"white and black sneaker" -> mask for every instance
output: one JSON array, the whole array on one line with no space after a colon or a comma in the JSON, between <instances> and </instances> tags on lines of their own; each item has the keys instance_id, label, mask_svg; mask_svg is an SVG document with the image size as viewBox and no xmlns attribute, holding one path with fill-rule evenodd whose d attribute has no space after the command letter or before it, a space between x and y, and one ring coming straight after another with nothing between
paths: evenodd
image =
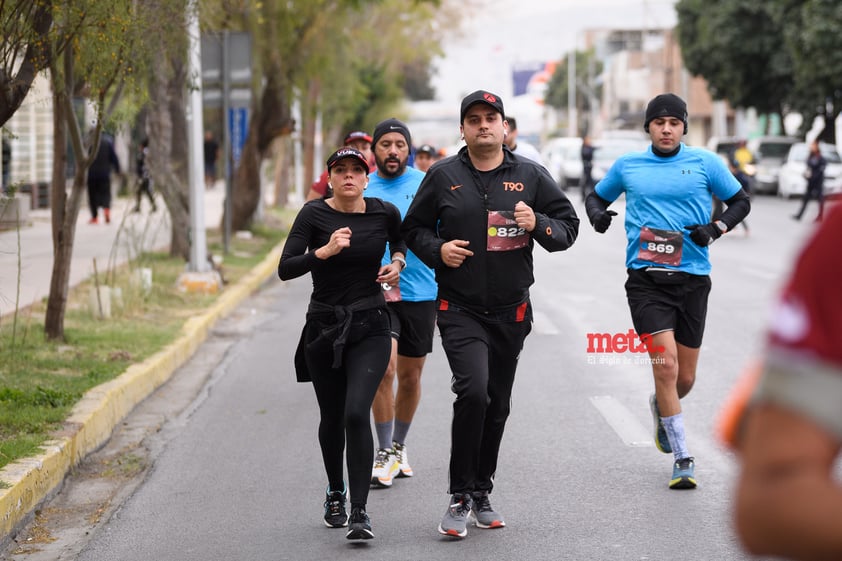
<instances>
[{"instance_id":1,"label":"white and black sneaker","mask_svg":"<svg viewBox=\"0 0 842 561\"><path fill-rule=\"evenodd\" d=\"M333 528L344 527L348 525L348 516L346 510L346 490L344 487L342 491L331 491L329 485L326 491L326 499L324 503L324 521L326 526Z\"/></svg>"},{"instance_id":2,"label":"white and black sneaker","mask_svg":"<svg viewBox=\"0 0 842 561\"><path fill-rule=\"evenodd\" d=\"M349 528L345 538L352 540L365 540L375 538L371 526L369 517L366 512L364 507L356 506L352 506L351 514L349 524Z\"/></svg>"}]
</instances>

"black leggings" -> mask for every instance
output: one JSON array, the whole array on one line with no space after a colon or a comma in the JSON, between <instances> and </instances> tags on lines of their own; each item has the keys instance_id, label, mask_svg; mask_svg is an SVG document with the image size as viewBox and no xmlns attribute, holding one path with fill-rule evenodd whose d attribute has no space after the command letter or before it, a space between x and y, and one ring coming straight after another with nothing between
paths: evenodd
<instances>
[{"instance_id":1,"label":"black leggings","mask_svg":"<svg viewBox=\"0 0 842 561\"><path fill-rule=\"evenodd\" d=\"M320 410L319 440L326 472L331 490L341 490L343 486L343 454L347 438L347 463L350 500L352 504L366 505L369 490L374 449L370 418L370 411L375 394L387 367L391 350L390 323L385 307L356 313L344 348L342 364L338 369L331 369L333 357L331 341L321 340L307 347L306 358Z\"/></svg>"}]
</instances>

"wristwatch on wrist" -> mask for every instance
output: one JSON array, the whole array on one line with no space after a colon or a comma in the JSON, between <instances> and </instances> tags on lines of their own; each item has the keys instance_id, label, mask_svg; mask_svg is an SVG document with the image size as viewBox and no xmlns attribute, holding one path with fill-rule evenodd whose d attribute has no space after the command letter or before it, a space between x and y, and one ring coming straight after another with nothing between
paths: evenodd
<instances>
[{"instance_id":1,"label":"wristwatch on wrist","mask_svg":"<svg viewBox=\"0 0 842 561\"><path fill-rule=\"evenodd\" d=\"M401 270L405 269L407 265L405 259L401 257L397 256L393 256L392 258L392 262L399 262L401 266Z\"/></svg>"},{"instance_id":2,"label":"wristwatch on wrist","mask_svg":"<svg viewBox=\"0 0 842 561\"><path fill-rule=\"evenodd\" d=\"M713 223L718 227L722 234L726 233L728 230L728 226L721 220L717 220Z\"/></svg>"}]
</instances>

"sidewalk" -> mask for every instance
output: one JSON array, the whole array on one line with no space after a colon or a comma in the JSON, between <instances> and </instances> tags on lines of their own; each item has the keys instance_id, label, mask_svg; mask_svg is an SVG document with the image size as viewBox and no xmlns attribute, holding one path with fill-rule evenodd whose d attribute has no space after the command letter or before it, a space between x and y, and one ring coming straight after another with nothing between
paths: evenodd
<instances>
[{"instance_id":1,"label":"sidewalk","mask_svg":"<svg viewBox=\"0 0 842 561\"><path fill-rule=\"evenodd\" d=\"M188 320L175 341L143 362L134 364L118 377L88 391L73 409L65 424L66 430L55 440L46 442L40 455L15 462L0 469L0 550L33 515L38 506L56 493L70 470L109 439L115 427L142 401L170 378L196 352L218 320L225 317L276 273L282 245L280 243L265 259L234 285L226 286L214 303L203 313ZM118 226L126 212L126 228L138 232L143 230L148 218L148 206L146 213L130 213L134 201L119 198L113 206L111 224L88 225L88 211L83 211L79 218L72 270L71 285L83 280L93 271L92 259L96 258L98 273L103 274L117 236ZM49 212L37 211L32 226L20 231L22 268L21 275L21 306L48 295L52 263ZM0 236L0 286L3 314L14 309L13 295L16 286L17 256L17 233L4 231ZM217 227L221 218L224 199L223 189L219 186L205 193L206 227ZM146 247L165 248L169 241L169 217L159 208L150 224L166 225L155 235L145 235ZM120 249L118 262L126 261L127 251ZM118 246L129 245L121 241Z\"/></svg>"},{"instance_id":2,"label":"sidewalk","mask_svg":"<svg viewBox=\"0 0 842 561\"><path fill-rule=\"evenodd\" d=\"M90 214L86 203L82 205L77 222L70 276L71 287L94 275L94 258L98 272L102 277L109 266L119 265L136 256L141 250L164 249L170 245L170 218L162 200L158 197L158 211L152 215L148 199L144 198L141 205L142 213L132 213L134 198L113 198L110 224L105 224L101 212L99 225L88 224ZM29 211L31 225L20 228L20 267L18 265L18 230L0 231L0 322L14 312L17 298L19 310L48 297L53 265L53 254L51 216L49 208ZM224 185L219 181L214 188L204 191L205 228L217 228L221 220L224 204ZM20 294L18 299L18 273L20 268Z\"/></svg>"}]
</instances>

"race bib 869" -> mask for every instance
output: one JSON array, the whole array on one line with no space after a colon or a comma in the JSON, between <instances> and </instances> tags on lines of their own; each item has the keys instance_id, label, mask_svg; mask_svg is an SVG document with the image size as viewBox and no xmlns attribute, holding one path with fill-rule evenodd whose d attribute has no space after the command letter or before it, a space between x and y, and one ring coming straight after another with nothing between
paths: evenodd
<instances>
[{"instance_id":1,"label":"race bib 869","mask_svg":"<svg viewBox=\"0 0 842 561\"><path fill-rule=\"evenodd\" d=\"M681 260L683 245L683 235L681 232L656 229L645 226L641 228L638 258L647 261L662 265L680 266Z\"/></svg>"}]
</instances>

